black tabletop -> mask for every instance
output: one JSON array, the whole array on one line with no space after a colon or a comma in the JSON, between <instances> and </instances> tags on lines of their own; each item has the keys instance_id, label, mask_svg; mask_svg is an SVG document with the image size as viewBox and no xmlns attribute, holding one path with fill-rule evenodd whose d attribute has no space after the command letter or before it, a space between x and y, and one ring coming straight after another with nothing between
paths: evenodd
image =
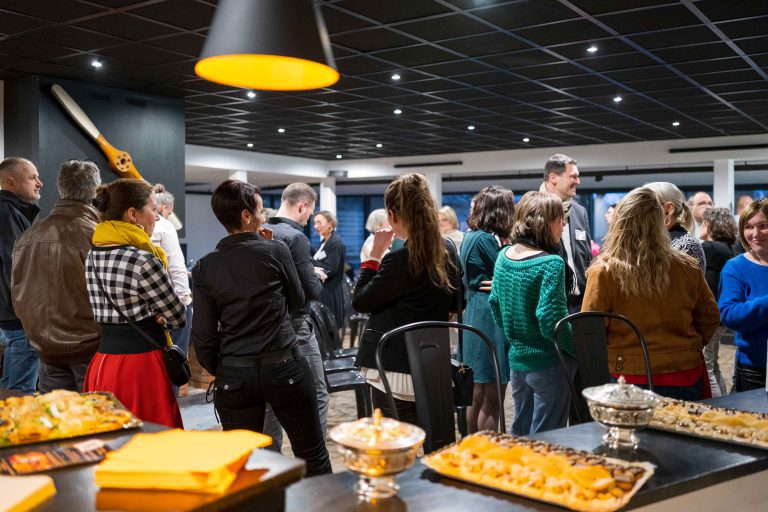
<instances>
[{"instance_id":1,"label":"black tabletop","mask_svg":"<svg viewBox=\"0 0 768 512\"><path fill-rule=\"evenodd\" d=\"M533 437L567 446L624 459L651 462L657 466L655 474L635 496L627 508L633 508L697 490L711 485L768 469L768 451L648 429L639 433L640 447L635 451L610 451L603 446L601 437L605 429L596 423L586 423L578 426L545 432ZM445 478L424 467L418 461L413 467L396 478L401 487L398 497L371 504L357 502L353 489L357 476L347 472L302 480L288 488L286 506L287 511L302 512L309 510L399 511L404 510L509 511L554 511L560 508ZM757 412L768 412L768 397L763 389L709 400L712 404Z\"/></svg>"}]
</instances>

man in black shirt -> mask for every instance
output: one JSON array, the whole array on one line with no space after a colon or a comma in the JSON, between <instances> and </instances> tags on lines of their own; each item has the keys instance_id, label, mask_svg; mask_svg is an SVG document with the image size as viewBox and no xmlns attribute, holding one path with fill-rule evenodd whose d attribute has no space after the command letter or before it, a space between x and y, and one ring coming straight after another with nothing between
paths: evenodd
<instances>
[{"instance_id":1,"label":"man in black shirt","mask_svg":"<svg viewBox=\"0 0 768 512\"><path fill-rule=\"evenodd\" d=\"M322 360L318 340L310 323L308 302L319 297L325 275L322 270L313 266L310 242L302 231L314 211L317 195L311 187L303 183L294 183L287 186L282 194L280 207L276 215L268 220L267 227L272 230L273 238L284 242L289 248L301 282L305 298L304 306L294 313L291 318L302 352L307 359L315 378L318 408L323 434L327 429L327 414L329 398L325 382ZM282 440L282 432L280 424L268 406L265 417L265 433L273 438L273 443L269 448L280 451Z\"/></svg>"}]
</instances>

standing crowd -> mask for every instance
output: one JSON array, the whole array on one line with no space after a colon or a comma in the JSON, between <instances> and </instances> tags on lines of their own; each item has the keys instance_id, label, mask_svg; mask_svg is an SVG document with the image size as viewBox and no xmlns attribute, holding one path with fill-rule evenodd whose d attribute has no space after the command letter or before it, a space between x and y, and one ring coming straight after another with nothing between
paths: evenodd
<instances>
[{"instance_id":1,"label":"standing crowd","mask_svg":"<svg viewBox=\"0 0 768 512\"><path fill-rule=\"evenodd\" d=\"M224 429L250 429L271 434L279 451L284 429L296 455L306 460L309 475L331 472L326 443L328 397L319 340L310 317L310 301L321 300L341 325L349 309L344 289L346 249L337 232L337 219L331 211L315 211L317 195L309 185L295 182L284 189L279 209L265 218L259 188L233 179L223 182L211 194L212 212L228 232L213 251L196 262L189 278L173 222L173 195L161 186L123 178L102 186L98 167L90 161L64 161L58 175L59 199L48 216L35 223L42 184L33 162L13 156L0 162L0 331L4 352L0 387L32 392L59 389L111 392L139 418L170 427L183 427L176 397L186 390L173 387L162 356L167 345L193 346L201 366L214 376L214 404ZM384 194L384 209L372 212L365 227L372 233L362 246L360 274L352 292L351 308L369 316L354 363L369 385L374 406L391 413L374 357L378 341L387 331L416 321L445 320L457 313L492 340L502 371L500 386L510 385L516 413L511 432L522 436L567 425L570 402L568 382L579 370L571 331L553 345L553 329L560 320L581 310L623 314L638 326L649 349L655 391L665 396L696 400L727 392L717 357L724 328L733 329L737 351L733 390L740 391L765 386L768 331L768 199L744 201L737 219L701 191L688 202L674 183L654 182L632 190L605 215L610 228L595 257L586 209L574 199L580 180L576 160L558 153L545 162L542 186L515 202L511 189L489 185L475 196L464 234L453 209L436 205L423 174L407 174L394 179ZM499 411L493 357L480 338L470 333L463 338L463 360L476 371L473 402L467 413L469 431L496 427ZM648 386L642 353L628 326L606 319L609 370L613 378ZM403 338L394 337L381 353L399 417L416 424L415 396ZM321 245L313 251L303 230L312 217Z\"/></svg>"}]
</instances>

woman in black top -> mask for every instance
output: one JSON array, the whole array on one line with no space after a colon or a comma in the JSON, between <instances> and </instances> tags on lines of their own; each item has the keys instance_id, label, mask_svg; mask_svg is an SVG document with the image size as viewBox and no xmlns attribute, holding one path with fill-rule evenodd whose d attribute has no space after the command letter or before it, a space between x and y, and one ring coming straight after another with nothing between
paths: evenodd
<instances>
[{"instance_id":1,"label":"woman in black top","mask_svg":"<svg viewBox=\"0 0 768 512\"><path fill-rule=\"evenodd\" d=\"M424 176L419 174L407 174L392 182L385 193L384 200L390 226L375 233L369 260L361 264L360 276L351 302L356 311L371 314L360 345L356 362L371 386L374 406L382 409L385 415L391 416L390 408L376 367L375 354L377 343L383 334L397 327L415 322L428 320L447 321L451 307L456 301L455 292L458 288L459 264L453 242L442 239L439 228L438 212ZM391 386L400 420L416 424L415 400L407 355L402 335L391 339L382 352L382 362ZM404 247L384 255L395 235L406 241Z\"/></svg>"},{"instance_id":2,"label":"woman in black top","mask_svg":"<svg viewBox=\"0 0 768 512\"><path fill-rule=\"evenodd\" d=\"M323 283L323 287L320 295L319 301L327 306L333 314L339 329L343 327L345 318L346 306L344 298L344 267L346 259L346 249L336 230L338 222L334 214L328 211L322 210L316 213L313 220L314 227L321 239L321 245L313 256L316 266L322 267L328 277Z\"/></svg>"},{"instance_id":3,"label":"woman in black top","mask_svg":"<svg viewBox=\"0 0 768 512\"><path fill-rule=\"evenodd\" d=\"M702 247L706 261L705 279L716 300L719 299L720 274L727 261L738 254L735 248L738 229L734 217L727 208L711 208L704 213L700 234L702 241ZM725 382L721 375L718 361L718 357L722 328L719 328L708 344L704 346L703 352L706 363L713 397L720 396L727 393Z\"/></svg>"},{"instance_id":4,"label":"woman in black top","mask_svg":"<svg viewBox=\"0 0 768 512\"><path fill-rule=\"evenodd\" d=\"M265 407L268 403L286 431L295 455L307 461L307 475L330 473L331 467L320 424L313 373L301 352L290 319L290 313L299 309L304 303L304 295L290 251L283 242L272 240L272 231L261 227L263 220L260 214L262 203L258 187L235 180L227 180L217 187L211 198L212 210L230 234L219 242L215 250L199 260L193 270L195 313L191 336L199 362L209 372L216 377L214 403L224 430L245 429L263 432Z\"/></svg>"}]
</instances>

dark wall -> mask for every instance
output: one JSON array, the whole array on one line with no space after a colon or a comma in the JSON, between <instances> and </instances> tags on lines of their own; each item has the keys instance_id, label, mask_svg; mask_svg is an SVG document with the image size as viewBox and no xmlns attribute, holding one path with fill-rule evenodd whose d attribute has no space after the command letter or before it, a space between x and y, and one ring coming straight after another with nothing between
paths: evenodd
<instances>
[{"instance_id":1,"label":"dark wall","mask_svg":"<svg viewBox=\"0 0 768 512\"><path fill-rule=\"evenodd\" d=\"M44 216L48 213L58 197L56 178L61 162L74 158L94 160L100 168L103 182L110 182L119 177L109 169L107 161L96 144L70 117L51 93L51 85L57 83L63 87L89 117L104 136L114 147L129 152L140 174L151 183L162 183L176 196L175 213L184 221L185 203L184 128L184 105L182 100L142 94L94 85L42 77L34 77L5 83L5 156L24 156L36 164L44 184L40 202Z\"/></svg>"}]
</instances>

